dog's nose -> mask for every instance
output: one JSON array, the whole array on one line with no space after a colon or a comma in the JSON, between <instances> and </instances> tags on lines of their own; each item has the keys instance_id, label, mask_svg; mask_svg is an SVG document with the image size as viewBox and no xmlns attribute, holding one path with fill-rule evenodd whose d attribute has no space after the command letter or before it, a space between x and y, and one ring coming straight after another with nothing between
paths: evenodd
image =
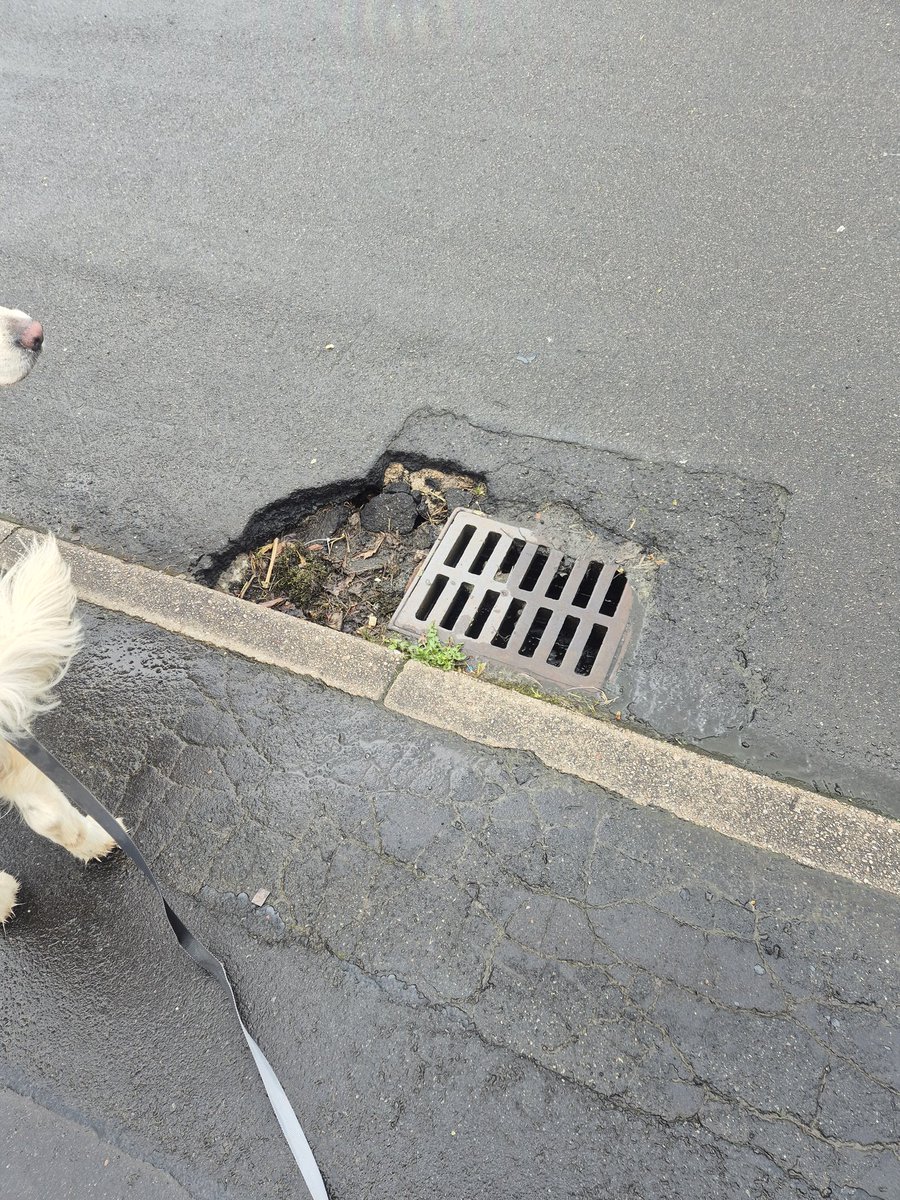
<instances>
[{"instance_id":1,"label":"dog's nose","mask_svg":"<svg viewBox=\"0 0 900 1200\"><path fill-rule=\"evenodd\" d=\"M19 333L15 340L19 346L26 350L36 352L40 350L42 346L44 334L42 326L37 320L31 320Z\"/></svg>"}]
</instances>

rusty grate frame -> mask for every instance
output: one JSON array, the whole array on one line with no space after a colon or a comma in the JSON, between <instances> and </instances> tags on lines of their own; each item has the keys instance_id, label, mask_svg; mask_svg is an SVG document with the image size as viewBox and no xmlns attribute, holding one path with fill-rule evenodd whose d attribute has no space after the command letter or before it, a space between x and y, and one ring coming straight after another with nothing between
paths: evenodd
<instances>
[{"instance_id":1,"label":"rusty grate frame","mask_svg":"<svg viewBox=\"0 0 900 1200\"><path fill-rule=\"evenodd\" d=\"M624 574L613 564L588 557L568 558L526 529L505 525L472 510L456 508L390 621L390 629L417 638L434 623L442 640L459 643L469 656L526 674L556 687L596 691L613 674L628 640L633 591Z\"/></svg>"}]
</instances>

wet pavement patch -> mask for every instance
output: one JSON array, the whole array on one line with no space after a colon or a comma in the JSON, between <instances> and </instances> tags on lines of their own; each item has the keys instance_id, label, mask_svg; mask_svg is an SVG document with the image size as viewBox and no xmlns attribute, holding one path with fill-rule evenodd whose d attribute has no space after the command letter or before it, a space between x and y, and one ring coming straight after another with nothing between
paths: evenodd
<instances>
[{"instance_id":1,"label":"wet pavement patch","mask_svg":"<svg viewBox=\"0 0 900 1200\"><path fill-rule=\"evenodd\" d=\"M524 1196L807 1199L894 1196L900 1131L888 1067L898 1060L897 900L745 845L548 770L527 753L488 749L410 722L381 706L117 614L86 609L86 649L61 686L63 702L42 727L50 746L135 829L175 906L229 964L244 1010L300 1112L334 1198L379 1196L516 1200ZM294 1200L299 1184L225 1003L163 932L139 875L116 856L85 868L16 822L3 834L28 900L1 938L0 1003L6 1016L0 1077L168 1171L197 1199Z\"/></svg>"}]
</instances>

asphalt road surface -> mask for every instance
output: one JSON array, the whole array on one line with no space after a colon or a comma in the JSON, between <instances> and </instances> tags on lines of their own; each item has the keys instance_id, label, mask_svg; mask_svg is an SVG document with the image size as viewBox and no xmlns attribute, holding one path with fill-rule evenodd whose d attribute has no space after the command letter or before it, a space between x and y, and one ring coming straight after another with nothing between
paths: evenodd
<instances>
[{"instance_id":1,"label":"asphalt road surface","mask_svg":"<svg viewBox=\"0 0 900 1200\"><path fill-rule=\"evenodd\" d=\"M34 6L12 0L3 21L3 301L25 307L46 321L48 354L29 382L0 401L0 510L118 553L183 570L239 535L255 511L294 490L363 476L410 413L443 409L502 432L528 433L786 488L786 507L764 600L754 618L754 642L766 664L763 717L807 763L806 779L883 808L897 791L897 254L893 238L900 155L896 132L896 5L817 0L777 9L761 0L708 4L593 3L435 4L141 3L91 0ZM453 439L432 452L453 459Z\"/></svg>"},{"instance_id":2,"label":"asphalt road surface","mask_svg":"<svg viewBox=\"0 0 900 1200\"><path fill-rule=\"evenodd\" d=\"M177 909L229 966L247 1019L296 1105L333 1199L546 1200L895 1200L900 1186L899 901L741 844L543 768L530 755L484 749L329 689L117 616L89 614L87 649L64 684L64 706L41 724L46 741L119 812L145 849ZM117 856L87 869L11 817L4 824L1 862L22 880L22 904L0 940L0 1191L10 1197L300 1200L303 1191L227 1002L170 938L147 884ZM262 908L249 901L259 888L271 893Z\"/></svg>"}]
</instances>

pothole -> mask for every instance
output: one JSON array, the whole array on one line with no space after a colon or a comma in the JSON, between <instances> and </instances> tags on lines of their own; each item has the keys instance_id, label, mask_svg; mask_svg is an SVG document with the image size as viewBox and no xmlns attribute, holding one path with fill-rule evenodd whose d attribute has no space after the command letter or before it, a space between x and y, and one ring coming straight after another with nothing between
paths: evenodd
<instances>
[{"instance_id":1,"label":"pothole","mask_svg":"<svg viewBox=\"0 0 900 1200\"><path fill-rule=\"evenodd\" d=\"M215 586L248 601L341 631L383 641L388 635L388 622L402 599L408 582L422 565L453 508L480 509L486 488L475 477L428 467L413 469L396 460L386 467L380 487L330 501L286 527L268 541L237 556L220 576Z\"/></svg>"},{"instance_id":2,"label":"pothole","mask_svg":"<svg viewBox=\"0 0 900 1200\"><path fill-rule=\"evenodd\" d=\"M481 509L488 501L486 486L472 474L397 460L382 468L379 486L330 497L306 515L292 518L270 539L236 556L214 585L248 602L369 640L395 645L408 654L445 669L465 666L516 686L540 686L542 692L613 703L601 688L615 672L634 629L629 617L636 597L647 583L635 563L635 587L627 579L619 550L608 554L570 507L551 503L536 513L533 528L501 524Z\"/></svg>"}]
</instances>

